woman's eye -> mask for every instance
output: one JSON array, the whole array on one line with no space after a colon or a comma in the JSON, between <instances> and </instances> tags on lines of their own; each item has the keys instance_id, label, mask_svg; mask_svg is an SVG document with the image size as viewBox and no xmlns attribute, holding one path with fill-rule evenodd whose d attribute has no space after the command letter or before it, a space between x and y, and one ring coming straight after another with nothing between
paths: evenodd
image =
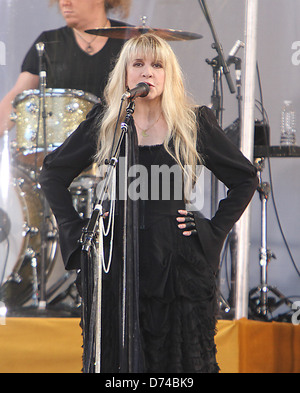
<instances>
[{"instance_id":1,"label":"woman's eye","mask_svg":"<svg viewBox=\"0 0 300 393\"><path fill-rule=\"evenodd\" d=\"M156 63L152 66L155 68L163 68L162 63Z\"/></svg>"}]
</instances>

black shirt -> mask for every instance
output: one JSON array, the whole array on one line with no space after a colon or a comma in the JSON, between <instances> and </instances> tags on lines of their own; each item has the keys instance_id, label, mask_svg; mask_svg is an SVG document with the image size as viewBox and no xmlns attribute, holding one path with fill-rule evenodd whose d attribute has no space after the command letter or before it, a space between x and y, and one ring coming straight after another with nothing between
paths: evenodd
<instances>
[{"instance_id":1,"label":"black shirt","mask_svg":"<svg viewBox=\"0 0 300 393\"><path fill-rule=\"evenodd\" d=\"M114 65L116 59L125 41L118 39L111 39L109 38L103 49L93 55L89 55L80 48L77 43L72 29L66 26L58 29L43 32L36 40L26 55L21 68L22 72L26 71L36 75L39 75L39 62L38 55L35 44L42 41L45 45L45 58L47 77L47 88L57 88L82 90L102 98L103 92L107 82L108 76ZM127 25L118 21L110 20L112 27Z\"/></svg>"}]
</instances>

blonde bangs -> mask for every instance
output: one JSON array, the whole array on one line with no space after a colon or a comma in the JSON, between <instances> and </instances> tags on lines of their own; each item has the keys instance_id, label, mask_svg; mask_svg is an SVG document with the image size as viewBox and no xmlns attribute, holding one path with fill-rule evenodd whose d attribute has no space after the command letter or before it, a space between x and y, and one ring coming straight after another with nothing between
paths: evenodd
<instances>
[{"instance_id":1,"label":"blonde bangs","mask_svg":"<svg viewBox=\"0 0 300 393\"><path fill-rule=\"evenodd\" d=\"M165 52L162 47L160 43L155 35L146 35L142 35L136 39L134 43L130 47L128 51L127 63L134 59L151 58L155 62L160 62L164 68L166 66L167 60Z\"/></svg>"}]
</instances>

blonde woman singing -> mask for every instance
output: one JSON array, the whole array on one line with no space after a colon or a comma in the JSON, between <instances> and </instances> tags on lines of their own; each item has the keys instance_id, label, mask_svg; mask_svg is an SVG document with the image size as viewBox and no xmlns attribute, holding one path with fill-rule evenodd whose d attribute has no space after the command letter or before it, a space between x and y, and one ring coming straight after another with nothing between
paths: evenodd
<instances>
[{"instance_id":1,"label":"blonde woman singing","mask_svg":"<svg viewBox=\"0 0 300 393\"><path fill-rule=\"evenodd\" d=\"M169 44L155 35L146 34L130 40L125 44L105 90L106 106L96 105L87 118L62 146L46 158L40 180L42 186L59 224L62 252L67 269L80 269L80 247L78 243L84 224L73 207L68 187L74 178L95 160L101 165L109 158L113 143L117 142L121 127L116 127L121 99L126 89L132 89L141 81L149 85L149 95L135 99L135 110L128 128L134 143L129 164L136 164L136 177L130 177L128 193L131 205L127 236L132 252L129 256L133 260L135 285L133 300L137 302L134 324L134 339L138 338L134 360L136 366L134 370L151 373L214 373L219 371L214 340L216 323L217 299L215 276L218 271L220 254L224 240L249 203L257 186L256 169L226 137L219 127L211 110L206 107L197 108L189 102L185 90L180 66ZM104 277L102 317L103 323L102 342L102 372L119 372L122 368L119 351L122 338L120 333L121 321L119 297L120 267L122 261L123 217L123 201L118 200L115 217L113 258L110 272ZM205 165L228 189L227 197L221 201L215 216L210 219L205 218L196 211L188 211L189 194L183 189L191 189L197 178L198 165ZM124 120L126 104L120 116L120 121ZM167 181L165 175L168 171L170 176ZM119 183L123 180L119 173Z\"/></svg>"}]
</instances>

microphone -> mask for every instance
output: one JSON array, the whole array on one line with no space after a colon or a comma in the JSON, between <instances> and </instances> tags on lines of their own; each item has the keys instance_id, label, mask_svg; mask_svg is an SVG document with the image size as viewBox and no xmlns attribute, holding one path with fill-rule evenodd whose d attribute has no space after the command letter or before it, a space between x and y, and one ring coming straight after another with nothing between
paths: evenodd
<instances>
[{"instance_id":1,"label":"microphone","mask_svg":"<svg viewBox=\"0 0 300 393\"><path fill-rule=\"evenodd\" d=\"M45 68L44 66L43 57L45 53L45 44L42 42L38 42L35 46L38 54L39 60L39 67L40 85L40 89L41 93L44 93L44 89L46 88L46 77L47 77Z\"/></svg>"},{"instance_id":2,"label":"microphone","mask_svg":"<svg viewBox=\"0 0 300 393\"><path fill-rule=\"evenodd\" d=\"M143 82L139 82L136 87L130 90L125 92L122 97L122 100L127 99L125 98L133 100L139 97L145 97L149 94L150 90L150 87L147 83Z\"/></svg>"},{"instance_id":3,"label":"microphone","mask_svg":"<svg viewBox=\"0 0 300 393\"><path fill-rule=\"evenodd\" d=\"M39 55L39 56L43 56L45 48L45 46L43 42L38 42L35 46L37 51Z\"/></svg>"},{"instance_id":4,"label":"microphone","mask_svg":"<svg viewBox=\"0 0 300 393\"><path fill-rule=\"evenodd\" d=\"M236 42L229 53L227 60L227 64L229 65L233 63L235 65L236 81L239 86L241 82L241 59L236 57L236 55L240 48L243 47L244 49L245 45L243 41L237 40Z\"/></svg>"}]
</instances>

